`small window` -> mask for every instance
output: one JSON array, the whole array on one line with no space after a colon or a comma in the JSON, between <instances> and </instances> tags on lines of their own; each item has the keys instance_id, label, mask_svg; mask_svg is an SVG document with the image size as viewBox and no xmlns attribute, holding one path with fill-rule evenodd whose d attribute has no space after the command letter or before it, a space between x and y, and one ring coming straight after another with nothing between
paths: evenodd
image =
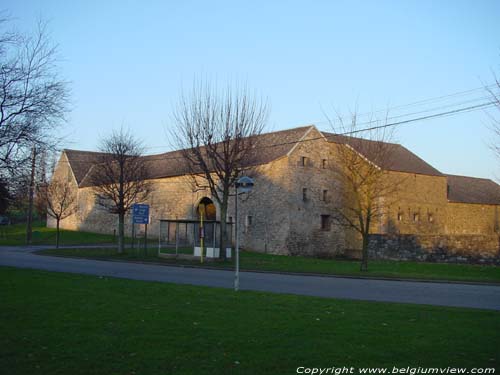
<instances>
[{"instance_id":1,"label":"small window","mask_svg":"<svg viewBox=\"0 0 500 375\"><path fill-rule=\"evenodd\" d=\"M414 213L413 216L413 220L414 222L418 222L420 220L419 215L419 213Z\"/></svg>"},{"instance_id":2,"label":"small window","mask_svg":"<svg viewBox=\"0 0 500 375\"><path fill-rule=\"evenodd\" d=\"M303 188L302 191L302 200L305 201L307 200L307 188Z\"/></svg>"},{"instance_id":3,"label":"small window","mask_svg":"<svg viewBox=\"0 0 500 375\"><path fill-rule=\"evenodd\" d=\"M322 193L322 199L324 202L328 202L328 190L323 190Z\"/></svg>"},{"instance_id":4,"label":"small window","mask_svg":"<svg viewBox=\"0 0 500 375\"><path fill-rule=\"evenodd\" d=\"M330 229L330 215L321 215L321 230L325 231L329 231Z\"/></svg>"},{"instance_id":5,"label":"small window","mask_svg":"<svg viewBox=\"0 0 500 375\"><path fill-rule=\"evenodd\" d=\"M322 169L326 169L327 165L327 159L322 159L321 163Z\"/></svg>"},{"instance_id":6,"label":"small window","mask_svg":"<svg viewBox=\"0 0 500 375\"><path fill-rule=\"evenodd\" d=\"M403 214L402 212L398 212L397 216L397 220L399 221L403 221Z\"/></svg>"},{"instance_id":7,"label":"small window","mask_svg":"<svg viewBox=\"0 0 500 375\"><path fill-rule=\"evenodd\" d=\"M228 221L230 223L234 222L233 221L233 217L231 216L229 216Z\"/></svg>"},{"instance_id":8,"label":"small window","mask_svg":"<svg viewBox=\"0 0 500 375\"><path fill-rule=\"evenodd\" d=\"M94 198L94 205L97 210L106 210L108 203L105 197L99 195L95 195Z\"/></svg>"},{"instance_id":9,"label":"small window","mask_svg":"<svg viewBox=\"0 0 500 375\"><path fill-rule=\"evenodd\" d=\"M247 216L246 217L245 225L247 228L251 226L253 221L253 217L249 215Z\"/></svg>"},{"instance_id":10,"label":"small window","mask_svg":"<svg viewBox=\"0 0 500 375\"><path fill-rule=\"evenodd\" d=\"M432 223L433 221L434 223L434 218L432 213L428 213L428 222Z\"/></svg>"},{"instance_id":11,"label":"small window","mask_svg":"<svg viewBox=\"0 0 500 375\"><path fill-rule=\"evenodd\" d=\"M307 158L308 157L302 156L300 160L300 165L303 167L305 167L307 163Z\"/></svg>"}]
</instances>

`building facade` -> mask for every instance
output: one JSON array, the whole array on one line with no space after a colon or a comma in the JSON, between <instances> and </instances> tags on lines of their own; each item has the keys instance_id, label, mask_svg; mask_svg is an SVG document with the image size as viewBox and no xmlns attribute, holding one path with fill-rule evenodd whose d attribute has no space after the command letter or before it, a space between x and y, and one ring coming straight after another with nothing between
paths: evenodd
<instances>
[{"instance_id":1,"label":"building facade","mask_svg":"<svg viewBox=\"0 0 500 375\"><path fill-rule=\"evenodd\" d=\"M360 241L355 232L332 221L333 209L342 204L336 192L339 183L332 169L338 147L351 147L354 152L360 152L352 142L353 138L320 132L314 125L258 135L259 154L252 162L251 173L255 181L254 191L239 201L239 227L242 246L250 250L279 254L330 257L339 256L356 257L360 256ZM386 172L387 179L400 186L384 213L371 227L370 253L373 257L403 259L495 262L499 261L498 212L500 205L500 187L491 180L443 174L399 144L389 144L393 154L393 163L378 166ZM154 188L146 203L150 205L151 222L149 232L153 236L159 232L159 219L196 219L200 202L214 201L215 216L219 220L219 210L208 190L193 189L191 180L179 162L181 155L178 151L168 153L145 157L151 164L150 179ZM99 206L88 176L99 155L93 152L64 150L53 175L53 179L63 179L75 189L78 205L76 213L61 222L61 228L93 232L112 233L116 230L117 218L105 211ZM234 201L231 200L228 212L229 220L234 220ZM364 157L368 163L375 159L367 152ZM49 227L55 223L49 220Z\"/></svg>"}]
</instances>

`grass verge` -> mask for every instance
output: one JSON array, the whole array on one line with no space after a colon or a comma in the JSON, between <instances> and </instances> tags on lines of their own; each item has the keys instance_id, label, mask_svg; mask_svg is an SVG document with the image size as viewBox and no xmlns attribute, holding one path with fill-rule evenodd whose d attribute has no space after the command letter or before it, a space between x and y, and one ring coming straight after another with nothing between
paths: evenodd
<instances>
[{"instance_id":1,"label":"grass verge","mask_svg":"<svg viewBox=\"0 0 500 375\"><path fill-rule=\"evenodd\" d=\"M0 312L0 372L18 374L295 374L297 367L400 367L480 367L499 368L500 312L467 309L351 301L244 291L236 293L216 288L196 287L0 267L0 289L2 293L2 308Z\"/></svg>"},{"instance_id":2,"label":"grass verge","mask_svg":"<svg viewBox=\"0 0 500 375\"><path fill-rule=\"evenodd\" d=\"M68 245L103 244L107 243L111 244L116 242L114 235L108 235L84 232L64 230L60 230L60 242L61 246ZM7 245L11 246L24 245L26 244L26 224L16 224L14 225L4 226L0 227L0 245ZM38 222L33 225L32 245L55 245L56 241L56 228L49 228L41 222Z\"/></svg>"},{"instance_id":3,"label":"grass verge","mask_svg":"<svg viewBox=\"0 0 500 375\"><path fill-rule=\"evenodd\" d=\"M108 244L113 244L117 242L116 236L104 234L76 231L64 230L60 230L60 246L79 245ZM26 244L26 224L17 224L6 226L0 226L0 246L18 246ZM56 229L46 227L45 223L37 222L33 225L33 236L32 245L55 245L56 241ZM157 244L157 240L147 240L151 244ZM127 245L132 240L126 237ZM143 243L144 239L137 239Z\"/></svg>"},{"instance_id":4,"label":"grass verge","mask_svg":"<svg viewBox=\"0 0 500 375\"><path fill-rule=\"evenodd\" d=\"M500 267L496 266L460 264L430 263L402 261L369 261L369 271L365 272L359 271L359 262L353 261L314 258L295 256L283 256L244 251L241 255L240 266L242 270L256 270L282 272L311 273L334 275L418 279L500 283ZM86 249L73 249L45 250L38 252L47 255L56 255L82 257L100 259L133 260L161 262L166 264L187 265L200 265L200 261L165 259L157 257L157 251L153 246L146 255L142 249L129 249L123 254L118 254L115 249L106 248ZM209 262L209 267L230 268L234 267L233 262Z\"/></svg>"}]
</instances>

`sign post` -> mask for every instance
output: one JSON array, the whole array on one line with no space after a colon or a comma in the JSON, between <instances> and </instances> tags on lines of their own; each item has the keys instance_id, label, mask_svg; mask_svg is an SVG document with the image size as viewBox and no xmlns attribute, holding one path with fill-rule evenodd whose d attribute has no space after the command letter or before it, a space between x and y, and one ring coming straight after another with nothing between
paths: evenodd
<instances>
[{"instance_id":1,"label":"sign post","mask_svg":"<svg viewBox=\"0 0 500 375\"><path fill-rule=\"evenodd\" d=\"M144 241L145 239L144 246L145 255L147 258L147 232L148 224L145 224L145 237Z\"/></svg>"},{"instance_id":2,"label":"sign post","mask_svg":"<svg viewBox=\"0 0 500 375\"><path fill-rule=\"evenodd\" d=\"M236 181L235 186L236 193L235 196L235 234L236 238L235 255L236 260L235 265L235 269L234 290L237 291L239 290L239 245L238 222L238 195L244 193L249 193L253 190L254 183L253 179L247 176L242 176Z\"/></svg>"},{"instance_id":3,"label":"sign post","mask_svg":"<svg viewBox=\"0 0 500 375\"><path fill-rule=\"evenodd\" d=\"M138 224L144 224L145 226L145 240L144 247L145 255L147 255L147 227L149 223L149 205L145 204L134 204L132 207L133 225Z\"/></svg>"},{"instance_id":4,"label":"sign post","mask_svg":"<svg viewBox=\"0 0 500 375\"><path fill-rule=\"evenodd\" d=\"M204 234L204 226L203 222L205 213L205 205L200 204L199 208L200 220L199 236L200 238L200 262L203 263L204 239L205 235Z\"/></svg>"}]
</instances>

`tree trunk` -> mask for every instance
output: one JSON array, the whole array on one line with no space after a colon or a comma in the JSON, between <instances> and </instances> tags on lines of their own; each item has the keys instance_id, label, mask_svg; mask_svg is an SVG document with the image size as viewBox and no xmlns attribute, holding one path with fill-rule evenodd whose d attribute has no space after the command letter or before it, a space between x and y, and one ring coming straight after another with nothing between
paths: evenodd
<instances>
[{"instance_id":1,"label":"tree trunk","mask_svg":"<svg viewBox=\"0 0 500 375\"><path fill-rule=\"evenodd\" d=\"M362 236L362 258L361 262L360 271L364 272L368 271L368 246L369 234L367 233L363 233Z\"/></svg>"},{"instance_id":2,"label":"tree trunk","mask_svg":"<svg viewBox=\"0 0 500 375\"><path fill-rule=\"evenodd\" d=\"M56 220L56 249L59 248L60 234L60 220L58 217Z\"/></svg>"},{"instance_id":3,"label":"tree trunk","mask_svg":"<svg viewBox=\"0 0 500 375\"><path fill-rule=\"evenodd\" d=\"M29 246L32 242L32 231L33 209L34 198L35 182L36 156L36 149L37 148L33 147L32 152L32 160L30 180L29 190L28 203L27 221L26 234L26 242Z\"/></svg>"},{"instance_id":4,"label":"tree trunk","mask_svg":"<svg viewBox=\"0 0 500 375\"><path fill-rule=\"evenodd\" d=\"M118 253L120 254L124 252L124 234L125 236L124 229L124 215L123 213L119 213L118 234Z\"/></svg>"},{"instance_id":5,"label":"tree trunk","mask_svg":"<svg viewBox=\"0 0 500 375\"><path fill-rule=\"evenodd\" d=\"M226 224L227 220L227 208L228 204L227 199L221 203L220 208L220 249L219 258L225 260L226 258L227 236L227 228Z\"/></svg>"}]
</instances>

